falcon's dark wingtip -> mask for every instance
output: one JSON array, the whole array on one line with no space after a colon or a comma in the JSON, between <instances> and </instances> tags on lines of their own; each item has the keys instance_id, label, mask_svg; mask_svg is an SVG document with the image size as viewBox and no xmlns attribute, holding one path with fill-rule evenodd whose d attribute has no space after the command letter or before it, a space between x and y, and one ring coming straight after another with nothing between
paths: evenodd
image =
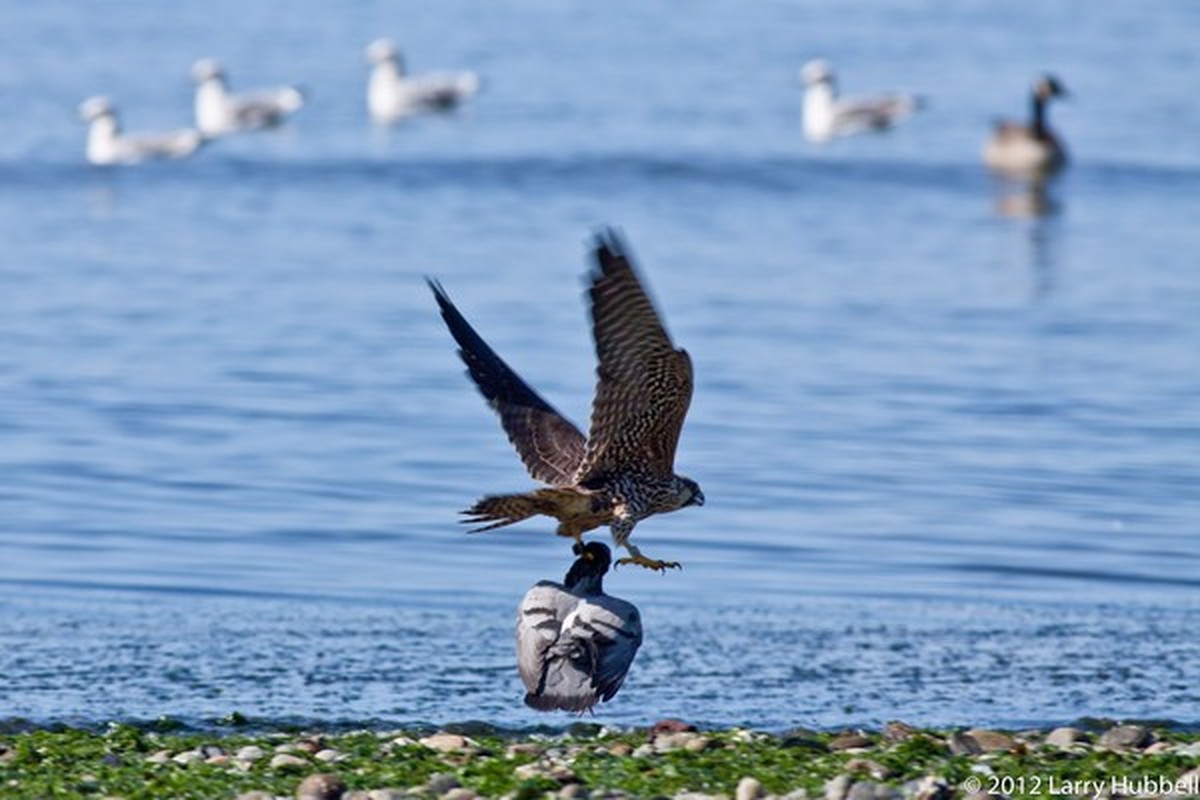
<instances>
[{"instance_id":1,"label":"falcon's dark wingtip","mask_svg":"<svg viewBox=\"0 0 1200 800\"><path fill-rule=\"evenodd\" d=\"M612 227L606 227L599 230L595 235L593 241L594 252L601 274L608 275L619 270L631 268L632 258L629 248L620 232Z\"/></svg>"},{"instance_id":2,"label":"falcon's dark wingtip","mask_svg":"<svg viewBox=\"0 0 1200 800\"><path fill-rule=\"evenodd\" d=\"M442 317L452 337L459 346L458 354L467 367L467 373L486 400L498 411L495 403L504 403L534 409L561 417L561 415L522 380L484 340L453 303L440 283L434 279L426 277L426 281L434 295L440 309Z\"/></svg>"},{"instance_id":3,"label":"falcon's dark wingtip","mask_svg":"<svg viewBox=\"0 0 1200 800\"><path fill-rule=\"evenodd\" d=\"M424 280L432 292L441 310L445 312L447 307L454 308L444 288L438 280L430 276L424 276Z\"/></svg>"},{"instance_id":4,"label":"falcon's dark wingtip","mask_svg":"<svg viewBox=\"0 0 1200 800\"><path fill-rule=\"evenodd\" d=\"M453 337L463 350L480 353L486 355L494 355L450 299L440 282L426 275L425 280L432 292L439 307L441 314Z\"/></svg>"},{"instance_id":5,"label":"falcon's dark wingtip","mask_svg":"<svg viewBox=\"0 0 1200 800\"><path fill-rule=\"evenodd\" d=\"M468 366L468 371L489 401L494 396L486 385L486 380L481 384L481 376L486 378L487 373L472 367L481 360L485 362L498 361L498 356L490 349L453 303L439 281L426 275L425 280L432 292L439 307L442 317L455 341L459 346L459 354Z\"/></svg>"}]
</instances>

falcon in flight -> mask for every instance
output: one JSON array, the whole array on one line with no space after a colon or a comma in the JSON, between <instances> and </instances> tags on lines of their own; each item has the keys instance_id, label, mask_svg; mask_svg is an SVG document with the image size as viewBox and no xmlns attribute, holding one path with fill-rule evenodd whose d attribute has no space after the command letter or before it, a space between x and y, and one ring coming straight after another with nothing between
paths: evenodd
<instances>
[{"instance_id":1,"label":"falcon in flight","mask_svg":"<svg viewBox=\"0 0 1200 800\"><path fill-rule=\"evenodd\" d=\"M439 284L428 281L470 376L499 417L504 430L532 477L549 486L524 493L486 496L464 513L477 532L501 527L541 514L557 519L557 535L574 538L581 547L584 532L608 524L615 542L630 554L616 562L660 570L679 567L678 563L648 558L628 540L636 524L647 517L705 503L697 482L674 473L674 455L693 389L692 365L687 352L675 348L641 282L626 249L614 231L599 233L594 246L595 266L588 291L598 362L598 381L587 438L523 381L484 341L459 312Z\"/></svg>"}]
</instances>

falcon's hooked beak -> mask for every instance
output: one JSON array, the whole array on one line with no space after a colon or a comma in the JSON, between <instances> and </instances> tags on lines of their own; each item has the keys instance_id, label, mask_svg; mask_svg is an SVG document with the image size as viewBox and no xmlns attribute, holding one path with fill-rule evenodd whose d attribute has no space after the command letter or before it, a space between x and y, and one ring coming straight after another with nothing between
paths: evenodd
<instances>
[{"instance_id":1,"label":"falcon's hooked beak","mask_svg":"<svg viewBox=\"0 0 1200 800\"><path fill-rule=\"evenodd\" d=\"M688 505L703 506L705 503L705 498L704 493L698 490L693 496Z\"/></svg>"}]
</instances>

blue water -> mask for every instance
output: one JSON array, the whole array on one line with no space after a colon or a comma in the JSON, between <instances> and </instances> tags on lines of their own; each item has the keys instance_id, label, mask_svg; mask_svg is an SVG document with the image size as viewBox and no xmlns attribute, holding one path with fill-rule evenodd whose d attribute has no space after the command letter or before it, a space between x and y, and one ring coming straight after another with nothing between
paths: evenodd
<instances>
[{"instance_id":1,"label":"blue water","mask_svg":"<svg viewBox=\"0 0 1200 800\"><path fill-rule=\"evenodd\" d=\"M1137 5L1013 2L992 10L939 2L669 4L246 4L218 2L106 6L4 5L0 32L0 538L0 716L85 721L170 716L449 722L473 717L515 727L547 721L522 707L510 646L514 605L532 582L564 573L570 553L543 522L469 538L454 520L481 493L522 489L530 482L463 372L421 277L437 275L484 336L555 405L584 426L593 387L593 357L581 290L589 232L612 223L626 232L678 342L693 354L697 388L676 465L703 485L708 505L643 522L634 538L650 555L684 562L682 573L617 572L607 588L642 607L648 638L625 688L598 718L631 725L672 714L715 724L838 726L900 717L916 723L1038 724L1097 714L1200 721L1200 278L1198 274L1200 7L1163 1ZM190 111L189 64L207 54L224 59L235 86L301 81L314 99L283 131L216 142L192 161L110 171L87 167L75 105L94 92L112 95L130 130L185 125ZM977 156L991 117L1024 112L1027 83L1052 68L1075 95L1051 113L1074 158L1044 218L1007 218ZM414 69L470 67L484 75L485 90L464 113L373 131L364 119L362 46L381 34L396 38ZM815 54L835 61L847 91L907 87L927 94L931 107L892 134L812 147L800 139L798 66Z\"/></svg>"}]
</instances>

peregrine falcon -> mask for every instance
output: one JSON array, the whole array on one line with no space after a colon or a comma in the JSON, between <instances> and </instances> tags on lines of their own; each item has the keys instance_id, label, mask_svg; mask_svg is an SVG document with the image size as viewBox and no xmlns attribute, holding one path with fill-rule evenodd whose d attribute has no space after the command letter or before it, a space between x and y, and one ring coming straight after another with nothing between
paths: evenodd
<instances>
[{"instance_id":1,"label":"peregrine falcon","mask_svg":"<svg viewBox=\"0 0 1200 800\"><path fill-rule=\"evenodd\" d=\"M477 532L497 528L540 514L558 519L557 535L573 537L579 545L585 532L607 523L616 543L630 554L616 562L665 571L680 564L646 557L628 540L638 520L705 502L697 482L674 473L674 455L693 389L692 365L686 351L675 348L623 245L614 231L598 234L594 247L595 269L590 276L589 296L598 364L598 379L588 438L527 385L482 339L460 313L439 284L428 281L469 374L500 419L506 433L532 477L550 487L524 493L484 497L464 513Z\"/></svg>"},{"instance_id":2,"label":"peregrine falcon","mask_svg":"<svg viewBox=\"0 0 1200 800\"><path fill-rule=\"evenodd\" d=\"M532 708L544 711L559 709L583 713L602 701L608 701L618 692L642 641L642 628L638 610L631 603L604 594L601 580L611 564L611 552L605 544L593 542L575 548L578 556L561 585L550 581L541 581L529 590L519 607L516 632L518 669L527 691L524 702Z\"/></svg>"}]
</instances>

